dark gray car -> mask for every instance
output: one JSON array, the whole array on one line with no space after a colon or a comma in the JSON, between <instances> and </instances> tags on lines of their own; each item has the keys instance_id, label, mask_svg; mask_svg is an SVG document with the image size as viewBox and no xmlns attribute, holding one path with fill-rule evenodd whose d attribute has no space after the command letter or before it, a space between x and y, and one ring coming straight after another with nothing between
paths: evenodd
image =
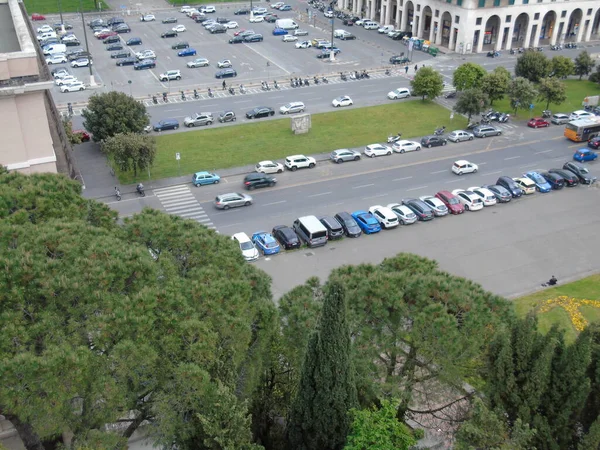
<instances>
[{"instance_id":1,"label":"dark gray car","mask_svg":"<svg viewBox=\"0 0 600 450\"><path fill-rule=\"evenodd\" d=\"M563 169L569 170L577 176L581 184L591 184L596 181L596 177L589 175L588 169L580 164L573 162L567 162L563 165Z\"/></svg>"},{"instance_id":2,"label":"dark gray car","mask_svg":"<svg viewBox=\"0 0 600 450\"><path fill-rule=\"evenodd\" d=\"M343 229L346 236L351 237L358 237L362 235L362 231L350 213L346 212L340 212L335 215L335 219L339 222Z\"/></svg>"}]
</instances>

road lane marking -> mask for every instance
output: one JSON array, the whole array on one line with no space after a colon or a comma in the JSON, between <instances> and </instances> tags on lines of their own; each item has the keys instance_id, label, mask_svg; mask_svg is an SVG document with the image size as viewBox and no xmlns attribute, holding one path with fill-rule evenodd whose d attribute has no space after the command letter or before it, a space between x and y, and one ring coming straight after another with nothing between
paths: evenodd
<instances>
[{"instance_id":1,"label":"road lane marking","mask_svg":"<svg viewBox=\"0 0 600 450\"><path fill-rule=\"evenodd\" d=\"M407 189L407 192L412 191L423 189L427 188L428 187L426 184L425 186L421 186L413 188Z\"/></svg>"},{"instance_id":2,"label":"road lane marking","mask_svg":"<svg viewBox=\"0 0 600 450\"><path fill-rule=\"evenodd\" d=\"M261 206L268 206L280 204L288 202L285 200L281 200L283 201L280 201L264 204Z\"/></svg>"},{"instance_id":3,"label":"road lane marking","mask_svg":"<svg viewBox=\"0 0 600 450\"><path fill-rule=\"evenodd\" d=\"M492 172L483 173L481 174L485 176L489 175L498 174L503 172L501 171L496 171Z\"/></svg>"},{"instance_id":4,"label":"road lane marking","mask_svg":"<svg viewBox=\"0 0 600 450\"><path fill-rule=\"evenodd\" d=\"M538 165L537 163L529 163L531 164L527 164L525 165L519 166L519 168L523 168L534 167Z\"/></svg>"},{"instance_id":5,"label":"road lane marking","mask_svg":"<svg viewBox=\"0 0 600 450\"><path fill-rule=\"evenodd\" d=\"M551 148L550 150L546 150L533 153L536 154L542 154L554 151Z\"/></svg>"},{"instance_id":6,"label":"road lane marking","mask_svg":"<svg viewBox=\"0 0 600 450\"><path fill-rule=\"evenodd\" d=\"M410 177L405 177L393 179L392 181L400 181L407 180L413 178L412 176L408 176Z\"/></svg>"},{"instance_id":7,"label":"road lane marking","mask_svg":"<svg viewBox=\"0 0 600 450\"><path fill-rule=\"evenodd\" d=\"M512 156L514 157L510 157L503 159L506 161L516 159L522 157L520 156Z\"/></svg>"},{"instance_id":8,"label":"road lane marking","mask_svg":"<svg viewBox=\"0 0 600 450\"><path fill-rule=\"evenodd\" d=\"M446 170L439 170L441 171L430 172L430 174L435 174L444 173L448 171Z\"/></svg>"},{"instance_id":9,"label":"road lane marking","mask_svg":"<svg viewBox=\"0 0 600 450\"><path fill-rule=\"evenodd\" d=\"M453 183L457 182L462 181L461 179L458 179L454 180L447 181L444 183Z\"/></svg>"},{"instance_id":10,"label":"road lane marking","mask_svg":"<svg viewBox=\"0 0 600 450\"><path fill-rule=\"evenodd\" d=\"M375 198L381 197L389 195L390 194L386 192L384 193L378 194L370 196L360 198L362 199L360 200L365 200Z\"/></svg>"},{"instance_id":11,"label":"road lane marking","mask_svg":"<svg viewBox=\"0 0 600 450\"><path fill-rule=\"evenodd\" d=\"M315 194L312 195L306 196L310 198L311 197L316 197L320 196L327 195L331 194L333 192L327 192L323 193Z\"/></svg>"},{"instance_id":12,"label":"road lane marking","mask_svg":"<svg viewBox=\"0 0 600 450\"><path fill-rule=\"evenodd\" d=\"M173 112L182 111L182 109L170 109L168 110L163 111L165 112Z\"/></svg>"}]
</instances>

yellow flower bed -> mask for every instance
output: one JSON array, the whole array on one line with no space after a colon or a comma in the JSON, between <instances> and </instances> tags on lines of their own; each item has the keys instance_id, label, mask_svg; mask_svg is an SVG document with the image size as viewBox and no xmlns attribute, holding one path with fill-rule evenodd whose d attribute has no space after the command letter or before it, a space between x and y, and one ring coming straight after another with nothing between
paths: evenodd
<instances>
[{"instance_id":1,"label":"yellow flower bed","mask_svg":"<svg viewBox=\"0 0 600 450\"><path fill-rule=\"evenodd\" d=\"M539 313L544 313L549 311L555 307L561 307L566 310L574 327L578 332L582 331L587 327L588 323L579 310L580 306L591 306L596 308L600 308L600 301L596 300L592 300L571 298L567 296L560 296L553 299L549 299L539 308Z\"/></svg>"}]
</instances>

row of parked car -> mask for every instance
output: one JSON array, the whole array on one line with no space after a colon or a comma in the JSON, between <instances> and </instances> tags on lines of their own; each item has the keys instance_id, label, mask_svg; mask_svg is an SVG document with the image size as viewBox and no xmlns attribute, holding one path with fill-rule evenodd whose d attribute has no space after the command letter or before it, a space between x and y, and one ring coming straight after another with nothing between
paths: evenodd
<instances>
[{"instance_id":1,"label":"row of parked car","mask_svg":"<svg viewBox=\"0 0 600 450\"><path fill-rule=\"evenodd\" d=\"M283 249L290 250L299 248L305 244L310 247L324 246L329 241L346 237L357 238L364 234L372 234L395 228L401 225L411 225L418 221L429 221L437 217L462 214L466 211L476 211L502 203L508 203L517 198L537 192L545 193L580 184L590 184L596 182L596 177L590 175L587 168L576 163L566 162L561 169L551 169L547 171L530 171L517 178L502 176L492 185L475 186L464 189L456 189L452 191L441 191L436 194L404 199L398 203L371 206L366 210L360 210L352 212L340 212L334 215L300 217L293 222L292 226L280 225L274 226L271 232L259 231L250 236L242 232L234 234L231 238L239 244L242 254L247 261L255 261L261 254L270 255L278 253ZM219 196L215 199L215 205L222 209L228 209L222 206L230 199L247 205L252 204L252 198L246 194L232 193Z\"/></svg>"}]
</instances>

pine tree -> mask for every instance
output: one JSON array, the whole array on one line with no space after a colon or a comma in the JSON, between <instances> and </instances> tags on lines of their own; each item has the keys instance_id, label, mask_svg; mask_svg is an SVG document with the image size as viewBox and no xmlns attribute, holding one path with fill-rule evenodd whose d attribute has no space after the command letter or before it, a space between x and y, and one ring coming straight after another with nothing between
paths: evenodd
<instances>
[{"instance_id":1,"label":"pine tree","mask_svg":"<svg viewBox=\"0 0 600 450\"><path fill-rule=\"evenodd\" d=\"M354 374L354 369L351 359L351 344L346 312L345 292L340 282L330 282L325 291L323 309L316 332L311 337L309 341L296 397L291 408L288 426L289 448L296 450L338 450L343 448L350 425L349 409L357 406L357 395Z\"/></svg>"}]
</instances>

